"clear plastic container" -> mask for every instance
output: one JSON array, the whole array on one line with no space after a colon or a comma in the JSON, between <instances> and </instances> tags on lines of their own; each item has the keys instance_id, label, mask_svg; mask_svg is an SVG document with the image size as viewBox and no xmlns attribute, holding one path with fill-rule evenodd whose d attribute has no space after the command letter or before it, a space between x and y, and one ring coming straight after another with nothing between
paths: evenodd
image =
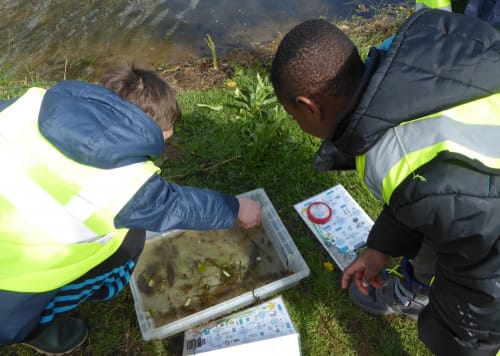
<instances>
[{"instance_id":1,"label":"clear plastic container","mask_svg":"<svg viewBox=\"0 0 500 356\"><path fill-rule=\"evenodd\" d=\"M268 240L266 247L274 249L273 254L278 255L279 261L274 261L287 268L286 276L281 275L265 284L248 291L244 291L239 295L223 300L219 303L165 323L158 322L144 292L144 280L138 280L141 278L139 266L147 262L143 256L139 259L137 267L130 281L130 285L135 304L135 308L142 336L145 340L160 339L176 334L244 307L295 285L309 275L310 271L308 267L263 189L259 188L240 195L246 196L259 201L262 207L262 228ZM149 244L158 244L179 234L179 230L158 234L147 232L145 252ZM168 284L172 285L173 277L162 280L168 289ZM228 271L222 270L224 274L229 275ZM191 298L186 298L187 305ZM154 285L152 280L150 284Z\"/></svg>"}]
</instances>

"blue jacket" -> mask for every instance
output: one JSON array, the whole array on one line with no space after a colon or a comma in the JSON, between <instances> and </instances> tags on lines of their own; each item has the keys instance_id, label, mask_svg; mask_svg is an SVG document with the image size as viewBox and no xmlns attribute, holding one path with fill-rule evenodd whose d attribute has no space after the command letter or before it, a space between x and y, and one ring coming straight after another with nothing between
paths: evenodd
<instances>
[{"instance_id":1,"label":"blue jacket","mask_svg":"<svg viewBox=\"0 0 500 356\"><path fill-rule=\"evenodd\" d=\"M164 142L161 130L154 121L135 105L122 99L111 91L103 87L79 81L63 81L47 91L40 108L39 125L41 132L62 152L75 161L101 168L112 168L147 160L162 154L164 147ZM115 218L115 226L120 227L137 228L160 232L173 229L195 229L199 230L229 228L235 223L239 208L238 200L234 196L205 189L183 186L166 181L158 175L154 175L135 195ZM57 291L35 294L0 291L0 347L22 341L39 322L41 313ZM0 103L0 110L6 109L15 99Z\"/></svg>"},{"instance_id":2,"label":"blue jacket","mask_svg":"<svg viewBox=\"0 0 500 356\"><path fill-rule=\"evenodd\" d=\"M155 122L135 105L122 99L111 91L103 87L79 81L63 81L47 91L42 104L39 117L39 126L42 133L61 151L74 160L84 164L102 168L113 168L150 159L152 157L161 155L164 149L164 143L161 130ZM139 228L158 232L174 229L207 229L228 228L235 223L239 207L238 201L234 196L198 188L182 186L166 181L156 174L143 187L115 218L116 227Z\"/></svg>"}]
</instances>

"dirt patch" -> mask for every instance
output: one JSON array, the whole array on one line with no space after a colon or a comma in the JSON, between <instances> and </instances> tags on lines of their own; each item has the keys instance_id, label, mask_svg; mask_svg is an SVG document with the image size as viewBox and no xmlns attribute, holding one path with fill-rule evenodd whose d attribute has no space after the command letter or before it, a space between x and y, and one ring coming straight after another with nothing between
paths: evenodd
<instances>
[{"instance_id":1,"label":"dirt patch","mask_svg":"<svg viewBox=\"0 0 500 356\"><path fill-rule=\"evenodd\" d=\"M278 40L267 43L256 45L251 50L234 50L217 59L218 67L216 70L213 66L212 58L205 58L197 59L191 62L162 66L158 68L159 73L178 91L193 90L204 90L223 86L225 82L233 77L236 66L247 68L263 67L265 68L269 67L279 42Z\"/></svg>"},{"instance_id":2,"label":"dirt patch","mask_svg":"<svg viewBox=\"0 0 500 356\"><path fill-rule=\"evenodd\" d=\"M282 36L266 43L255 44L249 49L235 49L217 58L218 64L218 69L213 68L212 58L207 57L178 64L162 66L157 68L160 74L178 91L189 90L203 90L223 86L227 80L233 78L235 66L253 68L261 66L265 68L270 66L271 61L282 38ZM397 5L388 5L379 13L372 18L367 18L363 15L370 9L360 5L356 16L336 23L339 28L356 43L360 51L365 51L373 45L380 43L388 37L396 32L405 19L409 17L414 8Z\"/></svg>"}]
</instances>

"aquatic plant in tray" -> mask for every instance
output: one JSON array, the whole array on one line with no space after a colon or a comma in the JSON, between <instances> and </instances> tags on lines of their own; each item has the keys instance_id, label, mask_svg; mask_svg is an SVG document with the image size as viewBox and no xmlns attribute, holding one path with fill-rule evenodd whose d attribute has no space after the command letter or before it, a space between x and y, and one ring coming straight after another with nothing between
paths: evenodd
<instances>
[{"instance_id":1,"label":"aquatic plant in tray","mask_svg":"<svg viewBox=\"0 0 500 356\"><path fill-rule=\"evenodd\" d=\"M135 280L142 297L145 310L148 310L156 326L165 324L207 308L281 278L290 274L286 266L282 263L273 246L262 228L247 230L235 226L227 230L197 231L179 231L165 239L160 239L147 244L134 273Z\"/></svg>"}]
</instances>

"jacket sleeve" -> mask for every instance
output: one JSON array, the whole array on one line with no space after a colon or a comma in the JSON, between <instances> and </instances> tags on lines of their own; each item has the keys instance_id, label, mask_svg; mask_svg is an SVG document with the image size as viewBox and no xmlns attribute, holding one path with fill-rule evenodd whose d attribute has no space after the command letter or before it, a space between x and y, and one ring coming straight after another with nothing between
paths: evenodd
<instances>
[{"instance_id":1,"label":"jacket sleeve","mask_svg":"<svg viewBox=\"0 0 500 356\"><path fill-rule=\"evenodd\" d=\"M420 249L423 241L423 234L409 228L395 219L387 204L376 220L369 234L367 242L367 246L394 257L404 256L410 258L415 257Z\"/></svg>"},{"instance_id":2,"label":"jacket sleeve","mask_svg":"<svg viewBox=\"0 0 500 356\"><path fill-rule=\"evenodd\" d=\"M419 169L418 173L427 180L408 179L400 185L391 199L392 211L401 222L425 235L426 242L436 251L435 278L429 296L429 306L423 319L419 319L420 337L431 351L439 350L441 346L445 347L443 354L482 354L478 350L484 346L496 344L500 338L500 225L498 221L500 206L500 177L484 173L456 160L437 158ZM462 351L447 353L452 342L461 344ZM444 327L447 331L438 331Z\"/></svg>"},{"instance_id":3,"label":"jacket sleeve","mask_svg":"<svg viewBox=\"0 0 500 356\"><path fill-rule=\"evenodd\" d=\"M355 157L352 155L346 154L342 152L329 140L324 140L314 158L313 162L315 169L319 171L340 170L350 170L355 169Z\"/></svg>"},{"instance_id":4,"label":"jacket sleeve","mask_svg":"<svg viewBox=\"0 0 500 356\"><path fill-rule=\"evenodd\" d=\"M159 232L175 229L189 229L198 230L221 229L229 228L235 224L239 209L239 202L235 196L206 189L178 185L166 181L158 175L154 175L133 197L115 218L115 227L121 227L145 229L150 231Z\"/></svg>"}]
</instances>

